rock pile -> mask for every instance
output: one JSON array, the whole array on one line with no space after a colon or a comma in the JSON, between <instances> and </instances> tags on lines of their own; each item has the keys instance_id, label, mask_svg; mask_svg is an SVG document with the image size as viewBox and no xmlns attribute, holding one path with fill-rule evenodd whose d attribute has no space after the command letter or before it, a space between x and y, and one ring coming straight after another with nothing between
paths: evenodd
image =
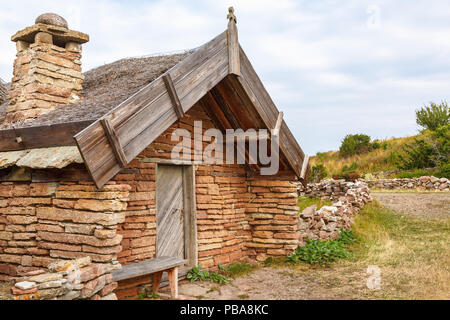
<instances>
[{"instance_id":1,"label":"rock pile","mask_svg":"<svg viewBox=\"0 0 450 320\"><path fill-rule=\"evenodd\" d=\"M117 283L112 281L112 271L121 268L120 264L98 264L92 263L91 257L86 257L73 260L65 260L52 263L48 266L47 270L42 269L30 272L24 277L17 278L14 285L11 290L13 300L72 300L76 299L99 300L115 300L117 299L113 291L117 287Z\"/></svg>"},{"instance_id":2,"label":"rock pile","mask_svg":"<svg viewBox=\"0 0 450 320\"><path fill-rule=\"evenodd\" d=\"M348 189L344 196L340 196L331 206L325 206L317 210L317 205L305 208L300 215L299 224L299 228L302 239L323 240L333 239L337 238L341 229L350 229L354 215L368 202L372 200L368 186L362 182L350 183L344 186Z\"/></svg>"}]
</instances>

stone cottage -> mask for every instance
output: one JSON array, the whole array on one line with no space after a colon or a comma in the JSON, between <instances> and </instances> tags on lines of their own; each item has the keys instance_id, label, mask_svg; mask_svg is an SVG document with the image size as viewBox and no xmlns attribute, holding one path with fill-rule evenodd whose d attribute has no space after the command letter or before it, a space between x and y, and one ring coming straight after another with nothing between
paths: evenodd
<instances>
[{"instance_id":1,"label":"stone cottage","mask_svg":"<svg viewBox=\"0 0 450 320\"><path fill-rule=\"evenodd\" d=\"M12 81L4 86L9 96L0 108L0 280L6 280L43 268L56 261L89 256L95 263L119 266L128 271L142 268L142 263L164 257L182 258L179 277L194 265L211 268L248 258L262 261L269 256L285 255L295 249L299 241L296 181L305 182L309 171L308 157L302 151L239 44L235 17L230 7L228 29L199 48L176 54L125 59L82 73L81 62L82 45L90 40L88 35L71 29L63 18L54 14L42 14L32 26L19 31L11 38L17 48ZM233 159L242 156L244 163L212 161L201 157L212 141L211 132L215 134L215 147L226 144L217 139L217 133L240 128L244 131L235 134L237 140L262 142L262 135L247 133L254 129L268 129L266 137L272 147L279 145L278 171L268 176L260 172L268 164L252 158L251 148L240 149L233 143ZM119 298L132 298L137 296L139 286L156 280L143 270L125 277L118 277L103 295L114 290ZM191 152L173 158L173 149L181 145ZM226 147L213 149L212 159L220 159ZM202 135L200 142L193 137Z\"/></svg>"}]
</instances>

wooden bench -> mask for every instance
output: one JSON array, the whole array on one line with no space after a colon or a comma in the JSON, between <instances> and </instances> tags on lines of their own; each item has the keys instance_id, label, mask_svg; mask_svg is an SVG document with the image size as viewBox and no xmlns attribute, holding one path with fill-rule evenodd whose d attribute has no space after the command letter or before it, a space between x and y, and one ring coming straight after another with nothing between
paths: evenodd
<instances>
[{"instance_id":1,"label":"wooden bench","mask_svg":"<svg viewBox=\"0 0 450 320\"><path fill-rule=\"evenodd\" d=\"M122 269L113 272L113 281L119 281L129 279L140 276L151 274L153 274L153 292L156 293L159 289L163 272L167 272L168 276L171 294L172 298L178 298L178 267L186 263L187 261L183 259L175 257L158 257L144 261L123 266Z\"/></svg>"}]
</instances>

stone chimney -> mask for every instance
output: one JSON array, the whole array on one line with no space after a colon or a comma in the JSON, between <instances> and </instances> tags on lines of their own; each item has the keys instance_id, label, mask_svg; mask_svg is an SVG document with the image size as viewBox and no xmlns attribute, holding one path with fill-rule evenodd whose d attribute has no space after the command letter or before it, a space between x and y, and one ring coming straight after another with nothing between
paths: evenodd
<instances>
[{"instance_id":1,"label":"stone chimney","mask_svg":"<svg viewBox=\"0 0 450 320\"><path fill-rule=\"evenodd\" d=\"M16 43L17 52L9 96L9 104L6 109L6 123L21 123L48 112L60 106L73 103L81 98L82 84L84 77L81 71L81 54L82 44L89 41L89 35L68 29L68 25L65 19L58 15L50 13L40 15L36 20L35 24L20 31L13 35L11 40Z\"/></svg>"}]
</instances>

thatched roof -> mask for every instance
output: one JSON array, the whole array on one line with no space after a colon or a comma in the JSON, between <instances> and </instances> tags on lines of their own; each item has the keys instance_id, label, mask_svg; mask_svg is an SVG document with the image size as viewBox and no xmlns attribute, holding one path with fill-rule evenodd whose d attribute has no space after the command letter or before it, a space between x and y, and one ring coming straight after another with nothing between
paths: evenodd
<instances>
[{"instance_id":1,"label":"thatched roof","mask_svg":"<svg viewBox=\"0 0 450 320\"><path fill-rule=\"evenodd\" d=\"M102 116L143 87L148 84L189 55L193 51L187 51L182 53L135 58L122 59L118 61L95 68L84 73L85 77L83 84L83 99L76 103L60 107L35 119L19 125L21 127L25 127L77 121L91 120L95 120ZM0 122L2 124L7 103L4 103L0 108Z\"/></svg>"}]
</instances>

